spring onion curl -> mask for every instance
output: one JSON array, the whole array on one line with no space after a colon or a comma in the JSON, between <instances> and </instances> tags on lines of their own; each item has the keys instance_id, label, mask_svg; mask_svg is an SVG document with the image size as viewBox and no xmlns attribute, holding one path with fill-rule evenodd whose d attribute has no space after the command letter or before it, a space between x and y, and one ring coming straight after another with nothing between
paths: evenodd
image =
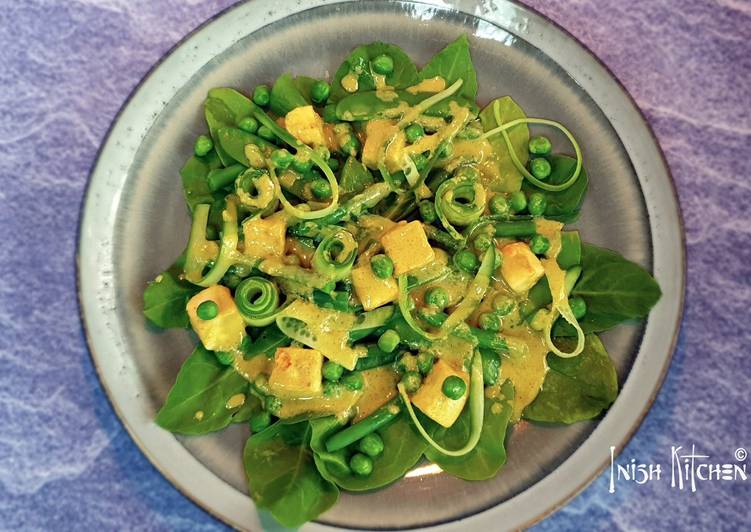
<instances>
[{"instance_id":1,"label":"spring onion curl","mask_svg":"<svg viewBox=\"0 0 751 532\"><path fill-rule=\"evenodd\" d=\"M249 168L241 173L237 178L235 182L235 191L241 205L248 207L253 213L265 210L271 206L275 198L275 185L267 170L262 170L253 168Z\"/></svg>"},{"instance_id":2,"label":"spring onion curl","mask_svg":"<svg viewBox=\"0 0 751 532\"><path fill-rule=\"evenodd\" d=\"M193 215L193 219L188 244L186 250L186 258L184 268L184 274L186 279L190 282L195 284L201 279L202 273L205 267L210 261L215 260L219 252L216 242L212 241L206 239L206 231L210 209L210 204L199 204L194 208Z\"/></svg>"},{"instance_id":3,"label":"spring onion curl","mask_svg":"<svg viewBox=\"0 0 751 532\"><path fill-rule=\"evenodd\" d=\"M552 298L551 311L546 323L544 331L546 344L549 350L561 358L574 358L583 352L585 341L585 335L571 309L568 300L568 284L572 287L575 282L567 281L564 273L558 265L555 258L542 260L543 267L548 281ZM568 353L561 351L554 343L552 339L552 329L558 315L562 316L576 331L577 339L577 344L574 350Z\"/></svg>"},{"instance_id":4,"label":"spring onion curl","mask_svg":"<svg viewBox=\"0 0 751 532\"><path fill-rule=\"evenodd\" d=\"M421 424L415 413L403 383L399 383L397 387L407 410L417 430L428 443L439 452L447 456L457 457L466 455L476 447L480 439L484 421L484 387L481 357L476 351L472 360L470 376L469 404L470 424L470 434L467 442L462 448L455 450L446 449L433 440Z\"/></svg>"},{"instance_id":5,"label":"spring onion curl","mask_svg":"<svg viewBox=\"0 0 751 532\"><path fill-rule=\"evenodd\" d=\"M416 333L428 341L434 341L442 338L446 335L441 333L436 334L428 332L421 328L412 315L409 304L409 295L408 280L406 275L401 275L398 279L398 286L399 292L398 303L402 316L409 327Z\"/></svg>"},{"instance_id":6,"label":"spring onion curl","mask_svg":"<svg viewBox=\"0 0 751 532\"><path fill-rule=\"evenodd\" d=\"M457 240L464 240L463 236L455 229L453 225L466 226L478 220L486 208L487 198L484 187L473 179L465 175L459 175L451 178L441 183L436 192L435 203L435 208L439 219L449 234Z\"/></svg>"},{"instance_id":7,"label":"spring onion curl","mask_svg":"<svg viewBox=\"0 0 751 532\"><path fill-rule=\"evenodd\" d=\"M475 277L468 287L466 295L446 320L441 327L441 331L445 334L449 333L461 323L468 319L473 312L477 309L489 287L492 274L495 269L496 257L496 250L494 246L490 246L485 253L477 273Z\"/></svg>"},{"instance_id":8,"label":"spring onion curl","mask_svg":"<svg viewBox=\"0 0 751 532\"><path fill-rule=\"evenodd\" d=\"M303 153L309 156L310 160L321 170L331 186L332 196L330 204L323 208L315 211L304 211L293 206L284 197L280 186L272 168L270 168L270 173L275 186L277 196L286 211L301 219L308 220L320 218L332 213L337 209L339 201L339 186L335 175L323 157L308 146L297 139L273 120L260 108L251 102L253 115L260 123L270 129L276 136L295 149L297 153Z\"/></svg>"},{"instance_id":9,"label":"spring onion curl","mask_svg":"<svg viewBox=\"0 0 751 532\"><path fill-rule=\"evenodd\" d=\"M237 199L233 196L228 196L226 202L226 206L222 214L223 223L221 241L218 257L212 268L205 276L193 283L203 287L208 287L219 283L230 267L236 263L239 253L237 252L238 238L238 218Z\"/></svg>"},{"instance_id":10,"label":"spring onion curl","mask_svg":"<svg viewBox=\"0 0 751 532\"><path fill-rule=\"evenodd\" d=\"M357 256L358 245L351 233L342 228L338 228L328 235L321 241L313 255L312 262L313 270L321 275L329 277L333 281L341 280L349 275L353 265Z\"/></svg>"},{"instance_id":11,"label":"spring onion curl","mask_svg":"<svg viewBox=\"0 0 751 532\"><path fill-rule=\"evenodd\" d=\"M237 308L248 326L261 327L268 325L274 321L279 307L279 290L274 282L263 277L253 276L245 279L236 287L234 298Z\"/></svg>"},{"instance_id":12,"label":"spring onion curl","mask_svg":"<svg viewBox=\"0 0 751 532\"><path fill-rule=\"evenodd\" d=\"M552 120L537 118L519 118L498 126L484 133L481 138L486 139L500 132L503 136L505 142L513 163L517 169L526 179L539 188L548 191L560 191L565 190L572 186L577 180L581 172L582 166L582 156L580 146L568 129L560 123ZM518 158L507 131L512 128L522 124L536 124L547 125L558 129L564 133L571 143L574 149L577 163L572 175L563 183L557 185L546 183L538 179L528 171ZM494 106L494 111L496 115L496 121L501 124L498 102L497 100Z\"/></svg>"}]
</instances>

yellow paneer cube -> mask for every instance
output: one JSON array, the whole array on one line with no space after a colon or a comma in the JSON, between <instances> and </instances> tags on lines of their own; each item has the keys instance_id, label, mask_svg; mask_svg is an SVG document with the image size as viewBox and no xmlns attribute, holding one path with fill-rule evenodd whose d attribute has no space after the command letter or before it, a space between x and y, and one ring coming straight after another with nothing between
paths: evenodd
<instances>
[{"instance_id":1,"label":"yellow paneer cube","mask_svg":"<svg viewBox=\"0 0 751 532\"><path fill-rule=\"evenodd\" d=\"M516 242L505 246L500 250L503 257L503 263L501 269L502 276L505 281L512 290L518 293L524 293L531 289L544 274L544 269L540 261L525 242Z\"/></svg>"},{"instance_id":2,"label":"yellow paneer cube","mask_svg":"<svg viewBox=\"0 0 751 532\"><path fill-rule=\"evenodd\" d=\"M398 297L399 292L396 280L392 277L385 279L381 279L374 274L369 263L352 270L351 274L353 287L365 311L369 311L386 304L395 301Z\"/></svg>"},{"instance_id":3,"label":"yellow paneer cube","mask_svg":"<svg viewBox=\"0 0 751 532\"><path fill-rule=\"evenodd\" d=\"M287 347L283 348L277 348L274 359L274 366L269 379L270 390L276 395L283 398L290 398L309 397L320 393L322 388L322 373L323 355L317 350L304 348Z\"/></svg>"},{"instance_id":4,"label":"yellow paneer cube","mask_svg":"<svg viewBox=\"0 0 751 532\"><path fill-rule=\"evenodd\" d=\"M324 121L315 111L312 105L295 108L285 116L285 127L290 133L300 141L308 145L315 147L326 145L326 136L324 132Z\"/></svg>"},{"instance_id":5,"label":"yellow paneer cube","mask_svg":"<svg viewBox=\"0 0 751 532\"><path fill-rule=\"evenodd\" d=\"M396 275L401 275L410 271L430 264L435 258L435 252L429 243L422 225L419 221L413 221L409 223L400 223L381 237L381 241L386 253L393 262Z\"/></svg>"},{"instance_id":6,"label":"yellow paneer cube","mask_svg":"<svg viewBox=\"0 0 751 532\"><path fill-rule=\"evenodd\" d=\"M418 408L426 415L444 427L451 427L460 415L467 401L469 393L469 382L467 373L458 371L448 363L439 358L419 389L411 398L412 404ZM459 376L467 385L467 390L461 398L454 400L444 395L442 389L444 381L451 376Z\"/></svg>"},{"instance_id":7,"label":"yellow paneer cube","mask_svg":"<svg viewBox=\"0 0 751 532\"><path fill-rule=\"evenodd\" d=\"M220 285L215 285L203 290L191 298L188 302L186 308L192 327L206 349L214 351L231 351L239 346L245 335L245 323L228 288ZM214 318L207 320L201 319L197 313L198 306L207 301L213 301L218 306L218 313Z\"/></svg>"},{"instance_id":8,"label":"yellow paneer cube","mask_svg":"<svg viewBox=\"0 0 751 532\"><path fill-rule=\"evenodd\" d=\"M244 253L249 256L260 258L280 258L284 255L285 249L286 219L282 212L264 219L260 218L250 219L243 223L244 243Z\"/></svg>"}]
</instances>

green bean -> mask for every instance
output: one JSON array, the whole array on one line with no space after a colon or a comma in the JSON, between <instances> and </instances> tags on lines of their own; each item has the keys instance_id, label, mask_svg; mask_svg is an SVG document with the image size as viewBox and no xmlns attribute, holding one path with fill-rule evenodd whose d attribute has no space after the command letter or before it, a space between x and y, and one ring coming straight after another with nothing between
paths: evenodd
<instances>
[{"instance_id":1,"label":"green bean","mask_svg":"<svg viewBox=\"0 0 751 532\"><path fill-rule=\"evenodd\" d=\"M334 452L344 448L353 443L359 440L365 436L374 432L388 423L398 416L401 410L396 401L392 401L369 416L361 421L342 430L334 434L327 439L325 445L328 452Z\"/></svg>"},{"instance_id":2,"label":"green bean","mask_svg":"<svg viewBox=\"0 0 751 532\"><path fill-rule=\"evenodd\" d=\"M461 247L461 242L456 240L446 232L441 230L430 224L423 224L423 228L425 231L427 238L445 249L452 254L458 251Z\"/></svg>"},{"instance_id":3,"label":"green bean","mask_svg":"<svg viewBox=\"0 0 751 532\"><path fill-rule=\"evenodd\" d=\"M530 237L536 234L536 226L534 221L530 220L524 220L520 221L505 221L494 223L495 235L497 237Z\"/></svg>"},{"instance_id":4,"label":"green bean","mask_svg":"<svg viewBox=\"0 0 751 532\"><path fill-rule=\"evenodd\" d=\"M400 354L396 351L388 353L381 350L375 345L368 347L368 351L367 356L358 359L355 368L356 371L362 371L382 366L393 363Z\"/></svg>"},{"instance_id":5,"label":"green bean","mask_svg":"<svg viewBox=\"0 0 751 532\"><path fill-rule=\"evenodd\" d=\"M240 164L236 164L226 168L214 169L209 172L207 178L207 182L209 189L213 192L231 185L239 175L246 167Z\"/></svg>"}]
</instances>

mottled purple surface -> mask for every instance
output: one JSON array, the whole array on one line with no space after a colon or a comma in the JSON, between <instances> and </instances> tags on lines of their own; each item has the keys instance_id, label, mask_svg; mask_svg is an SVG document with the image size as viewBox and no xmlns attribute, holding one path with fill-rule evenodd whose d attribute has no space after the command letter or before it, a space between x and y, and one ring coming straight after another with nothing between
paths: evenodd
<instances>
[{"instance_id":1,"label":"mottled purple surface","mask_svg":"<svg viewBox=\"0 0 751 532\"><path fill-rule=\"evenodd\" d=\"M211 530L224 527L177 492L147 461L122 428L99 386L79 324L75 287L75 243L80 205L89 168L116 112L143 75L160 56L198 24L231 3L173 0L156 2L116 0L56 1L1 2L0 17L0 224L4 238L0 256L0 529L88 529ZM718 462L732 462L736 447L751 448L748 414L751 410L748 311L751 300L751 185L748 176L751 136L751 1L741 0L700 1L536 0L529 2L576 35L606 63L629 90L652 123L673 171L684 211L689 262L686 312L680 340L667 380L651 412L619 460L669 463L670 445L695 445ZM695 494L670 489L669 479L641 486L619 484L616 494L607 494L607 476L602 476L567 506L540 524L538 529L576 529L584 525L624 529L663 528L742 528L747 522L751 481L703 483Z\"/></svg>"}]
</instances>

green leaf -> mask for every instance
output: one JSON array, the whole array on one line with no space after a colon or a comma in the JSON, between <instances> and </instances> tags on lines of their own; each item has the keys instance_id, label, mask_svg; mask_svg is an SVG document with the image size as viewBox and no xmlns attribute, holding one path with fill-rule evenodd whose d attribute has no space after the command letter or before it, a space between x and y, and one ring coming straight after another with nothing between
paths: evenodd
<instances>
[{"instance_id":1,"label":"green leaf","mask_svg":"<svg viewBox=\"0 0 751 532\"><path fill-rule=\"evenodd\" d=\"M419 75L421 80L428 79L439 76L445 79L447 88L459 79L463 79L463 84L459 90L452 99L464 99L470 102L475 102L478 88L475 69L472 62L467 34L463 34L435 55L421 71Z\"/></svg>"},{"instance_id":2,"label":"green leaf","mask_svg":"<svg viewBox=\"0 0 751 532\"><path fill-rule=\"evenodd\" d=\"M250 344L250 346L242 353L245 360L249 359L262 354L270 358L274 356L275 352L278 347L284 347L289 345L292 341L286 335L279 330L274 322L264 328L258 338Z\"/></svg>"},{"instance_id":3,"label":"green leaf","mask_svg":"<svg viewBox=\"0 0 751 532\"><path fill-rule=\"evenodd\" d=\"M297 89L300 93L305 99L308 104L312 104L312 86L319 80L306 76L298 76L294 78L294 83Z\"/></svg>"},{"instance_id":4,"label":"green leaf","mask_svg":"<svg viewBox=\"0 0 751 532\"><path fill-rule=\"evenodd\" d=\"M432 447L426 448L426 457L438 465L446 472L456 477L466 480L485 480L495 476L506 461L506 454L504 443L514 398L514 389L511 381L505 381L501 387L499 397L491 399L485 397L484 420L479 443L470 453L459 457L451 457L442 454ZM460 449L467 441L471 431L469 409L466 407L453 426L447 429L433 422L429 423L431 435L440 445L448 449Z\"/></svg>"},{"instance_id":5,"label":"green leaf","mask_svg":"<svg viewBox=\"0 0 751 532\"><path fill-rule=\"evenodd\" d=\"M273 516L285 527L294 528L316 518L335 504L339 495L339 491L335 484L323 478L319 473L314 462L313 453L309 447L311 428L308 422L291 424L278 423L250 437L246 443L243 456L250 494L258 507L270 510Z\"/></svg>"},{"instance_id":6,"label":"green leaf","mask_svg":"<svg viewBox=\"0 0 751 532\"><path fill-rule=\"evenodd\" d=\"M536 398L523 412L523 417L528 420L568 424L596 417L613 403L618 393L618 385L616 372L612 362L599 338L593 334L586 335L584 351L576 357L562 358L550 353L547 358L550 369L546 376L541 391ZM576 342L575 338L555 339L556 345L564 351L570 351L574 349Z\"/></svg>"},{"instance_id":7,"label":"green leaf","mask_svg":"<svg viewBox=\"0 0 751 532\"><path fill-rule=\"evenodd\" d=\"M350 156L344 164L341 171L339 178L340 194L358 194L364 191L366 188L375 182L371 173L356 157Z\"/></svg>"},{"instance_id":8,"label":"green leaf","mask_svg":"<svg viewBox=\"0 0 751 532\"><path fill-rule=\"evenodd\" d=\"M492 189L499 192L512 192L520 190L523 180L523 176L517 169L512 160L502 133L498 133L488 139L496 155L497 166L500 179L498 183L491 184ZM483 130L486 132L513 120L527 117L524 112L509 95L490 102L479 114ZM519 161L525 166L528 159L529 130L526 124L520 124L507 131ZM500 120L496 116L494 107L497 100Z\"/></svg>"},{"instance_id":9,"label":"green leaf","mask_svg":"<svg viewBox=\"0 0 751 532\"><path fill-rule=\"evenodd\" d=\"M208 96L204 104L204 114L210 133L215 145L215 149L224 167L235 163L228 155L220 145L217 135L218 130L223 127L236 127L240 120L252 114L252 103L248 98L237 91L229 88L214 88L209 91Z\"/></svg>"},{"instance_id":10,"label":"green leaf","mask_svg":"<svg viewBox=\"0 0 751 532\"><path fill-rule=\"evenodd\" d=\"M315 453L315 462L321 475L347 491L363 491L383 487L403 477L420 459L427 445L423 439L414 429L406 414L402 414L378 432L384 443L384 452L373 459L373 471L369 476L364 477L352 474L347 466L349 457L354 451L345 449L332 454L325 450L325 442L329 435L337 431L342 426L334 417L320 418L310 422L313 430L311 442L311 447Z\"/></svg>"},{"instance_id":11,"label":"green leaf","mask_svg":"<svg viewBox=\"0 0 751 532\"><path fill-rule=\"evenodd\" d=\"M215 150L212 150L210 153L203 157L192 156L184 165L180 171L181 179L185 198L191 213L197 204L212 203L214 198L209 188L206 180L210 170L221 167L221 163Z\"/></svg>"},{"instance_id":12,"label":"green leaf","mask_svg":"<svg viewBox=\"0 0 751 532\"><path fill-rule=\"evenodd\" d=\"M419 81L416 68L407 54L400 48L394 45L380 42L376 42L360 46L354 49L345 61L338 68L331 86L330 101L337 102L349 94L341 85L342 79L350 72L351 66L362 60L366 65L364 71L358 76L358 91L374 91L376 88L370 68L370 61L381 54L386 54L391 56L394 62L394 69L385 79L387 85L395 89L403 89L415 84Z\"/></svg>"},{"instance_id":13,"label":"green leaf","mask_svg":"<svg viewBox=\"0 0 751 532\"><path fill-rule=\"evenodd\" d=\"M172 432L187 435L198 435L217 431L234 422L247 420L260 406L258 400L250 394L249 383L231 367L220 364L214 353L199 345L183 365L165 403L157 414L156 421L158 425ZM227 408L227 400L238 394L245 394L245 402L241 407Z\"/></svg>"},{"instance_id":14,"label":"green leaf","mask_svg":"<svg viewBox=\"0 0 751 532\"><path fill-rule=\"evenodd\" d=\"M309 105L309 102L300 91L297 85L290 74L286 73L278 77L271 90L270 97L270 110L278 116L284 116L290 111L296 108Z\"/></svg>"},{"instance_id":15,"label":"green leaf","mask_svg":"<svg viewBox=\"0 0 751 532\"><path fill-rule=\"evenodd\" d=\"M572 296L582 297L587 305L587 312L579 322L585 333L598 332L609 329L625 321L641 319L645 318L661 296L661 290L654 278L640 266L626 259L616 252L589 244L582 244L582 273L572 292ZM558 321L552 333L556 336L575 336L575 330L565 322Z\"/></svg>"},{"instance_id":16,"label":"green leaf","mask_svg":"<svg viewBox=\"0 0 751 532\"><path fill-rule=\"evenodd\" d=\"M588 188L588 176L583 166L575 183L567 189L555 192L542 190L526 180L523 181L522 190L528 195L534 192L543 194L546 198L547 206L544 214L545 218L559 221L565 223L572 223L578 218L583 201ZM576 159L565 155L554 155L549 158L551 165L551 174L544 182L551 184L560 184L566 182L572 174L576 165Z\"/></svg>"},{"instance_id":17,"label":"green leaf","mask_svg":"<svg viewBox=\"0 0 751 532\"><path fill-rule=\"evenodd\" d=\"M186 309L187 301L201 289L186 281L178 279L183 270L179 259L178 262L167 270L158 275L155 280L149 283L144 293L144 314L149 321L160 328L187 328L189 324L189 319Z\"/></svg>"},{"instance_id":18,"label":"green leaf","mask_svg":"<svg viewBox=\"0 0 751 532\"><path fill-rule=\"evenodd\" d=\"M230 160L228 166L237 162L247 167L251 166L245 154L245 146L249 144L254 144L260 148L265 155L269 155L277 147L267 141L257 136L242 130L236 128L226 127L222 127L216 130L216 139L222 150Z\"/></svg>"}]
</instances>

